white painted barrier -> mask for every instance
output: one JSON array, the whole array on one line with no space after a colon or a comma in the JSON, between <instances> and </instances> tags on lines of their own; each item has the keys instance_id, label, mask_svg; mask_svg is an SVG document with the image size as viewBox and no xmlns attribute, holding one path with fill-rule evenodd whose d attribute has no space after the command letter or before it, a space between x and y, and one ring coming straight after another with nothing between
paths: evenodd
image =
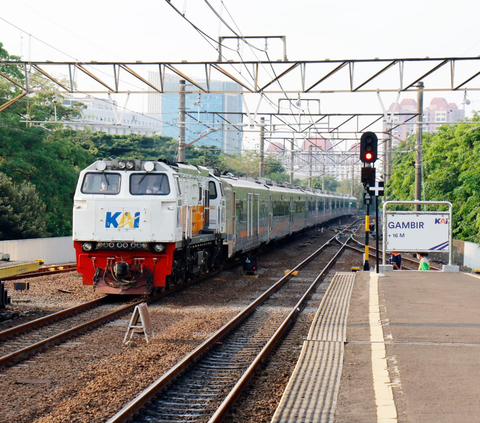
<instances>
[{"instance_id":1,"label":"white painted barrier","mask_svg":"<svg viewBox=\"0 0 480 423\"><path fill-rule=\"evenodd\" d=\"M464 242L463 261L463 265L468 267L472 269L480 269L480 250L478 244L473 243L469 242Z\"/></svg>"},{"instance_id":2,"label":"white painted barrier","mask_svg":"<svg viewBox=\"0 0 480 423\"><path fill-rule=\"evenodd\" d=\"M44 260L45 264L72 263L76 261L72 237L66 237L44 238L20 240L0 241L0 253L6 254L10 254L10 261L34 261L38 259Z\"/></svg>"}]
</instances>

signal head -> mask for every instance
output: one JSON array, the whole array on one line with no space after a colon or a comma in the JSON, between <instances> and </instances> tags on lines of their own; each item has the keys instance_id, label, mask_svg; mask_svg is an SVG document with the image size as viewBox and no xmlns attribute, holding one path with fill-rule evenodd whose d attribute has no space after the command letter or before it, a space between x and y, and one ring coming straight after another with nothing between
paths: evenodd
<instances>
[{"instance_id":1,"label":"signal head","mask_svg":"<svg viewBox=\"0 0 480 423\"><path fill-rule=\"evenodd\" d=\"M360 160L364 163L374 163L377 159L378 139L375 133L371 132L363 133L360 142Z\"/></svg>"}]
</instances>

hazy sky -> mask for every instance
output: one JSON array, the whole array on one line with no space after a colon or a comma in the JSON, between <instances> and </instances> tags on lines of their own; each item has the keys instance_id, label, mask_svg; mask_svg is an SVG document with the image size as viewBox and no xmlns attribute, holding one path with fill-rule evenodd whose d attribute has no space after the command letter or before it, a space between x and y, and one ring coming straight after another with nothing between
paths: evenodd
<instances>
[{"instance_id":1,"label":"hazy sky","mask_svg":"<svg viewBox=\"0 0 480 423\"><path fill-rule=\"evenodd\" d=\"M242 35L287 35L287 51L289 59L335 59L413 57L477 56L480 51L480 34L478 24L479 3L474 0L405 0L395 2L387 0L341 0L333 1L311 0L208 0L170 0L172 4L200 29L216 40L219 35L232 35L231 31L222 24L209 5L234 29ZM22 55L24 59L39 60L66 60L131 61L215 60L218 53L164 0L84 0L74 3L57 0L9 0L0 10L0 40L11 54ZM282 52L271 45L272 54Z\"/></svg>"},{"instance_id":2,"label":"hazy sky","mask_svg":"<svg viewBox=\"0 0 480 423\"><path fill-rule=\"evenodd\" d=\"M478 0L404 0L395 2L387 0L340 0L334 1L314 0L170 0L172 4L199 29L215 40L220 36L234 35L214 12L221 16L232 29L244 36L283 35L287 37L287 59L305 60L344 59L451 57L480 55L480 34L478 22L480 7ZM0 41L11 55L20 55L24 60L81 61L179 61L215 61L219 54L186 20L171 7L168 0L83 0L79 3L56 0L10 0L3 3L0 13ZM282 59L282 44L272 39L267 47L271 60ZM241 54L245 59L264 60L266 55L241 46ZM461 106L464 93L443 93L438 95ZM466 110L480 109L480 94L471 91L469 98L472 103ZM382 112L377 98L371 97L372 107ZM235 51L226 51L226 58L239 59ZM384 98L386 108L395 99L395 95ZM434 94L425 97L426 106ZM415 98L414 93L409 93L408 98Z\"/></svg>"}]
</instances>

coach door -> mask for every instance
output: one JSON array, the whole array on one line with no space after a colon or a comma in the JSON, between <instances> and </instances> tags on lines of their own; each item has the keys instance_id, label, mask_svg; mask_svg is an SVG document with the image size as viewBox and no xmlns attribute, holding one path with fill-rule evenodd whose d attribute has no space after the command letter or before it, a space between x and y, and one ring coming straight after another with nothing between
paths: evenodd
<instances>
[{"instance_id":1,"label":"coach door","mask_svg":"<svg viewBox=\"0 0 480 423\"><path fill-rule=\"evenodd\" d=\"M247 194L247 236L249 240L258 240L259 228L259 219L260 207L259 194Z\"/></svg>"},{"instance_id":2,"label":"coach door","mask_svg":"<svg viewBox=\"0 0 480 423\"><path fill-rule=\"evenodd\" d=\"M289 234L292 234L294 225L295 211L295 207L294 200L293 196L290 196L290 200L289 219Z\"/></svg>"},{"instance_id":3,"label":"coach door","mask_svg":"<svg viewBox=\"0 0 480 423\"><path fill-rule=\"evenodd\" d=\"M273 205L272 196L273 195L269 194L269 201L267 209L268 213L268 226L267 231L268 229L267 238L267 243L270 242L270 238L272 233L273 221Z\"/></svg>"}]
</instances>

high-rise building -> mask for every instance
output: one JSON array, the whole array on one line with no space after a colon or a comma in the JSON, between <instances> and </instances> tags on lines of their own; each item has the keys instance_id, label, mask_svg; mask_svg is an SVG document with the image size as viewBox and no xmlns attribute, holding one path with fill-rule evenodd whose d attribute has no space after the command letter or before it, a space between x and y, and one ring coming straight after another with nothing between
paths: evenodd
<instances>
[{"instance_id":1,"label":"high-rise building","mask_svg":"<svg viewBox=\"0 0 480 423\"><path fill-rule=\"evenodd\" d=\"M428 107L424 108L423 115L423 123L422 127L424 132L436 132L439 126L449 123L454 123L464 119L464 110L459 108L455 103L449 103L443 98L433 98ZM401 140L405 140L410 135L416 134L416 126L417 102L412 99L405 99L396 106L393 102L388 109L389 116L394 111L392 136L393 134L392 145L396 146ZM383 123L385 133L387 130L387 124L384 119Z\"/></svg>"},{"instance_id":2,"label":"high-rise building","mask_svg":"<svg viewBox=\"0 0 480 423\"><path fill-rule=\"evenodd\" d=\"M84 97L73 97L68 95L64 95L63 104L69 106L78 103L82 103L85 107L82 113L82 117L74 119L66 125L75 129L81 130L89 128L93 131L100 131L110 134L121 135L136 134L150 136L157 134L161 136L162 124L158 117L154 115L139 113L119 107L116 102L98 98L88 95Z\"/></svg>"},{"instance_id":3,"label":"high-rise building","mask_svg":"<svg viewBox=\"0 0 480 423\"><path fill-rule=\"evenodd\" d=\"M209 87L211 91L224 91L220 93L204 94L188 93L190 84L186 80L185 108L186 106L185 135L185 143L189 144L199 138L195 145L212 145L222 149L222 151L229 154L240 153L242 145L242 126L237 126L243 122L242 108L241 87L235 83L219 81L209 81ZM148 112L157 116L163 122L162 135L179 139L179 84L180 78L176 76L166 75L162 88L168 93L159 94L149 93ZM151 72L149 76L150 82L159 87L159 74Z\"/></svg>"}]
</instances>

